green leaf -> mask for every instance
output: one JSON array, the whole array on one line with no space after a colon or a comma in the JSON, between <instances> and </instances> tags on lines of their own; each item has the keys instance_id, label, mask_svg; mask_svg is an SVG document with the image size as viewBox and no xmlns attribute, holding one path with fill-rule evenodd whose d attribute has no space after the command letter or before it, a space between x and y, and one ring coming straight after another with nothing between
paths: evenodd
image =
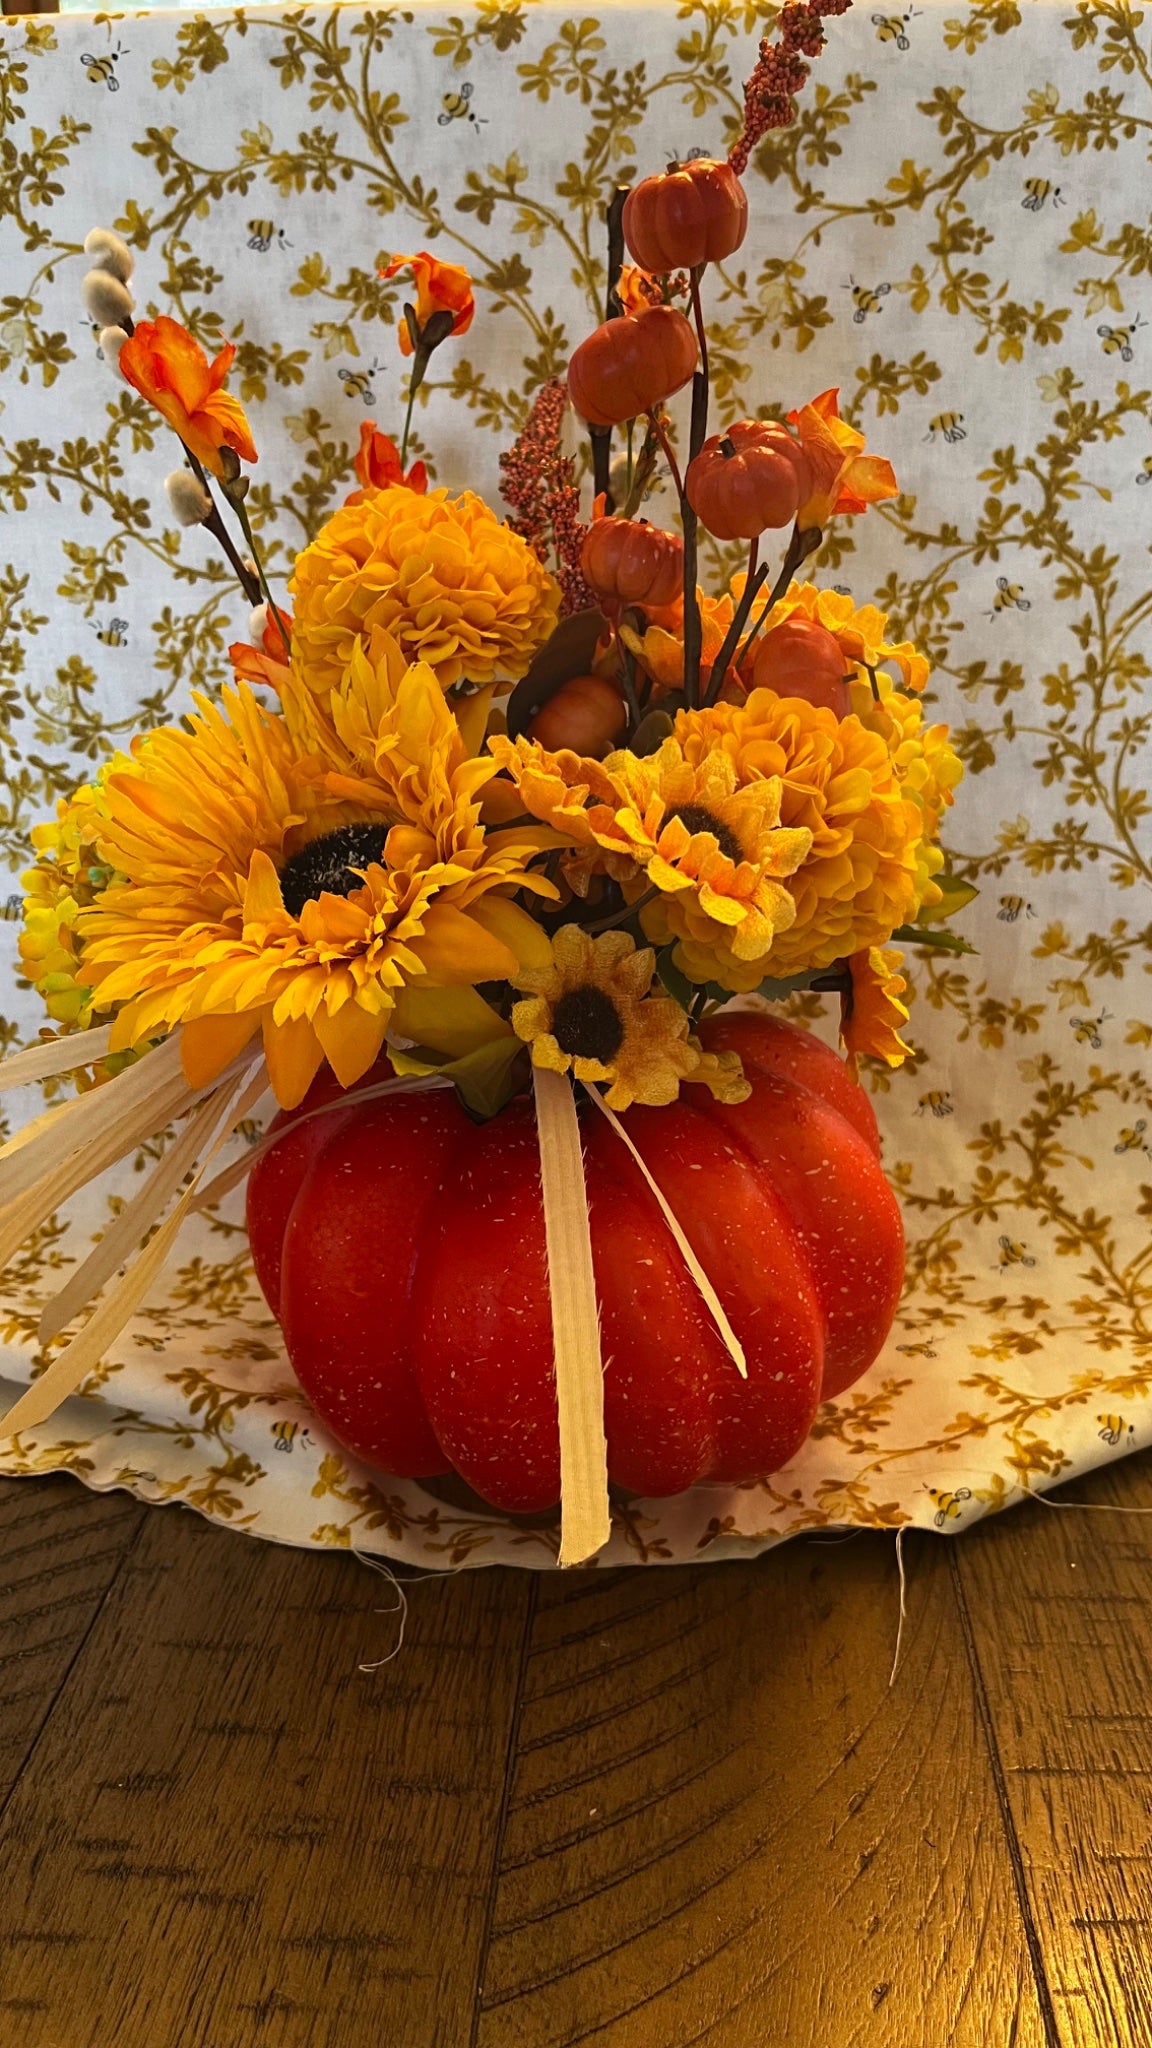
<instances>
[{"instance_id":1,"label":"green leaf","mask_svg":"<svg viewBox=\"0 0 1152 2048\"><path fill-rule=\"evenodd\" d=\"M891 934L891 943L947 952L954 955L975 954L976 948L959 934L914 924L901 927Z\"/></svg>"},{"instance_id":2,"label":"green leaf","mask_svg":"<svg viewBox=\"0 0 1152 2048\"><path fill-rule=\"evenodd\" d=\"M487 1121L502 1109L516 1091L515 1064L526 1050L522 1041L512 1034L495 1039L461 1058L449 1059L427 1047L415 1046L403 1051L389 1049L389 1059L398 1074L435 1075L451 1080L467 1113L478 1121Z\"/></svg>"},{"instance_id":3,"label":"green leaf","mask_svg":"<svg viewBox=\"0 0 1152 2048\"><path fill-rule=\"evenodd\" d=\"M934 926L951 918L973 901L980 893L977 887L945 872L935 878L943 898L941 903L921 910L916 921L917 926Z\"/></svg>"}]
</instances>

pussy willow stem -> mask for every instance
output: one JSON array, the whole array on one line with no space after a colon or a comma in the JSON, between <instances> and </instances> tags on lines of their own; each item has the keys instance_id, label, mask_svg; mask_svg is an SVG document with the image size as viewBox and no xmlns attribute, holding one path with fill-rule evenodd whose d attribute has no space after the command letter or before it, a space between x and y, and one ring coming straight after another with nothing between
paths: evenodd
<instances>
[{"instance_id":1,"label":"pussy willow stem","mask_svg":"<svg viewBox=\"0 0 1152 2048\"><path fill-rule=\"evenodd\" d=\"M683 482L676 458L664 428L654 413L650 413L648 417L649 427L655 437L668 464L677 493L683 506L684 502Z\"/></svg>"},{"instance_id":2,"label":"pussy willow stem","mask_svg":"<svg viewBox=\"0 0 1152 2048\"><path fill-rule=\"evenodd\" d=\"M255 605L259 600L261 592L258 578L254 581L227 531L213 496L207 475L202 465L186 444L181 441L189 466L204 490L212 507L211 514L201 524L220 545L236 575L249 605Z\"/></svg>"},{"instance_id":3,"label":"pussy willow stem","mask_svg":"<svg viewBox=\"0 0 1152 2048\"><path fill-rule=\"evenodd\" d=\"M405 468L413 413L414 400L416 395L417 386L414 373L409 382L409 391L403 429L400 457L400 463L402 474Z\"/></svg>"},{"instance_id":4,"label":"pussy willow stem","mask_svg":"<svg viewBox=\"0 0 1152 2048\"><path fill-rule=\"evenodd\" d=\"M754 603L767 579L767 567L758 568L759 535L750 544L748 567L745 588L726 635L712 666L704 699L705 705L710 705L717 700L730 664Z\"/></svg>"},{"instance_id":5,"label":"pussy willow stem","mask_svg":"<svg viewBox=\"0 0 1152 2048\"><path fill-rule=\"evenodd\" d=\"M697 592L698 524L695 511L681 491L681 519L684 548L684 690L687 707L694 708L699 701L702 631ZM689 449L689 464L700 452L706 440L710 389L710 373L708 347L700 293L703 265L690 271L689 287L700 354L700 368L693 377Z\"/></svg>"},{"instance_id":6,"label":"pussy willow stem","mask_svg":"<svg viewBox=\"0 0 1152 2048\"><path fill-rule=\"evenodd\" d=\"M802 535L798 526L794 526L785 559L776 581L736 657L737 666L742 667L749 650L777 603L786 593L798 568L818 544L820 535L813 541L810 537L813 529Z\"/></svg>"},{"instance_id":7,"label":"pussy willow stem","mask_svg":"<svg viewBox=\"0 0 1152 2048\"><path fill-rule=\"evenodd\" d=\"M291 658L290 640L286 626L275 601L262 564L243 499L233 498L228 500L233 506L255 563L262 593L277 627L287 660Z\"/></svg>"}]
</instances>

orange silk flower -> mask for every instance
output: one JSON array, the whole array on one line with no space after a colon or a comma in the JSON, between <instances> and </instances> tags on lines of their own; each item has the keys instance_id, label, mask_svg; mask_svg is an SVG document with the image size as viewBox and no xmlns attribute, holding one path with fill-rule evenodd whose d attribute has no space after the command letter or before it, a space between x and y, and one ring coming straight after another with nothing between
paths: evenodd
<instances>
[{"instance_id":1,"label":"orange silk flower","mask_svg":"<svg viewBox=\"0 0 1152 2048\"><path fill-rule=\"evenodd\" d=\"M367 492L402 484L419 495L426 494L428 480L426 466L421 460L414 463L405 475L402 469L399 452L394 442L369 420L360 424L360 446L354 461L355 474L362 488L349 496L345 503L352 505L362 502Z\"/></svg>"},{"instance_id":2,"label":"orange silk flower","mask_svg":"<svg viewBox=\"0 0 1152 2048\"><path fill-rule=\"evenodd\" d=\"M239 401L221 388L236 353L233 343L226 344L211 364L197 341L177 322L162 314L155 322L140 322L119 352L118 364L123 377L167 419L191 454L216 477L224 475L220 449L227 447L248 463L258 459L245 413Z\"/></svg>"},{"instance_id":3,"label":"orange silk flower","mask_svg":"<svg viewBox=\"0 0 1152 2048\"><path fill-rule=\"evenodd\" d=\"M652 306L664 304L664 295L660 285L655 278L638 266L626 264L621 267L616 287L617 296L625 313L639 313Z\"/></svg>"},{"instance_id":4,"label":"orange silk flower","mask_svg":"<svg viewBox=\"0 0 1152 2048\"><path fill-rule=\"evenodd\" d=\"M864 454L865 437L839 417L838 390L830 389L787 418L796 427L811 481L810 495L800 507L796 518L801 531L824 526L832 514L856 514L871 504L898 495L898 486L890 463L885 459Z\"/></svg>"},{"instance_id":5,"label":"orange silk flower","mask_svg":"<svg viewBox=\"0 0 1152 2048\"><path fill-rule=\"evenodd\" d=\"M471 325L476 310L470 275L463 267L439 261L425 251L414 255L395 255L380 275L388 280L403 268L411 267L415 284L417 324L422 333L435 313L446 312L453 314L452 335L463 334ZM401 353L406 357L415 353L406 322L401 321L398 332Z\"/></svg>"}]
</instances>

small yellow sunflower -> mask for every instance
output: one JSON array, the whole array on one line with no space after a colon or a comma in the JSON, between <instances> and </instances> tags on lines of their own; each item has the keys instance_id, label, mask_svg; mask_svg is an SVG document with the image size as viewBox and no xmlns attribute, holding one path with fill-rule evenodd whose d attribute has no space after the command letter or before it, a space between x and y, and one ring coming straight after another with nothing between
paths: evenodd
<instances>
[{"instance_id":1,"label":"small yellow sunflower","mask_svg":"<svg viewBox=\"0 0 1152 2048\"><path fill-rule=\"evenodd\" d=\"M358 642L380 626L394 634L407 661L427 663L444 691L463 681L476 685L520 679L558 622L560 589L528 546L471 492L452 499L444 489L424 495L396 486L339 509L297 560L293 578L292 666L302 685L326 706L330 693L339 688Z\"/></svg>"},{"instance_id":2,"label":"small yellow sunflower","mask_svg":"<svg viewBox=\"0 0 1152 2048\"><path fill-rule=\"evenodd\" d=\"M899 1066L912 1051L899 1034L909 1019L909 1010L901 999L908 985L899 970L904 956L897 950L874 947L852 956L848 964L851 977L851 994L844 1006L840 1034L846 1050L853 1056L866 1055L883 1060L891 1067Z\"/></svg>"},{"instance_id":3,"label":"small yellow sunflower","mask_svg":"<svg viewBox=\"0 0 1152 2048\"><path fill-rule=\"evenodd\" d=\"M549 966L519 971L513 982L530 994L512 1007L512 1028L530 1047L534 1065L561 1073L572 1071L579 1081L609 1083L605 1099L611 1108L623 1111L634 1103L657 1105L675 1101L682 1081L705 1084L718 1099L729 1102L743 1101L751 1091L736 1054L708 1054L690 1035L687 1014L671 997L650 995L655 959L652 949L637 950L630 936L618 930L593 936L577 925L568 923L553 936Z\"/></svg>"},{"instance_id":4,"label":"small yellow sunflower","mask_svg":"<svg viewBox=\"0 0 1152 2048\"><path fill-rule=\"evenodd\" d=\"M574 845L608 856L604 866L633 902L658 891L660 904L650 906L657 938L671 934L703 944L722 943L740 960L760 959L795 916L795 905L784 883L806 857L812 842L808 827L781 827L781 784L774 778L740 778L736 763L724 752L682 746L681 723L655 754L642 758L620 749L600 764L568 753L549 755L529 741L492 740L492 752L518 785L527 809L570 836Z\"/></svg>"},{"instance_id":5,"label":"small yellow sunflower","mask_svg":"<svg viewBox=\"0 0 1152 2048\"><path fill-rule=\"evenodd\" d=\"M491 847L476 822L475 778L460 759L464 743L433 674L420 667L408 670L376 737L385 756L391 735L419 734L426 756L422 781L398 774L367 802L359 780L349 798L327 787L320 763L296 751L284 720L266 711L246 689L226 692L220 709L201 699L187 731L162 727L136 743L134 760L107 777L100 850L120 876L79 919L85 970L101 1004L123 1003L113 1028L116 1047L183 1026L185 1071L197 1084L211 1079L260 1030L273 1087L284 1107L299 1102L325 1057L346 1087L365 1073L381 1049L398 996L410 983L451 988L507 977L520 966L517 927L528 915L498 895L525 882L524 864L506 842Z\"/></svg>"}]
</instances>

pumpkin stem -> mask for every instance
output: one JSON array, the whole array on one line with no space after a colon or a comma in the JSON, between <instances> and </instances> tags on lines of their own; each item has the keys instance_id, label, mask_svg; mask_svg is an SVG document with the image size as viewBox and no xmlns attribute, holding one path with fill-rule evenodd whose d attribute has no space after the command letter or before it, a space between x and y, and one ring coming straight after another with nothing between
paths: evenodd
<instances>
[{"instance_id":1,"label":"pumpkin stem","mask_svg":"<svg viewBox=\"0 0 1152 2048\"><path fill-rule=\"evenodd\" d=\"M731 437L725 434L719 441L719 451L727 461L734 458L737 452Z\"/></svg>"}]
</instances>

